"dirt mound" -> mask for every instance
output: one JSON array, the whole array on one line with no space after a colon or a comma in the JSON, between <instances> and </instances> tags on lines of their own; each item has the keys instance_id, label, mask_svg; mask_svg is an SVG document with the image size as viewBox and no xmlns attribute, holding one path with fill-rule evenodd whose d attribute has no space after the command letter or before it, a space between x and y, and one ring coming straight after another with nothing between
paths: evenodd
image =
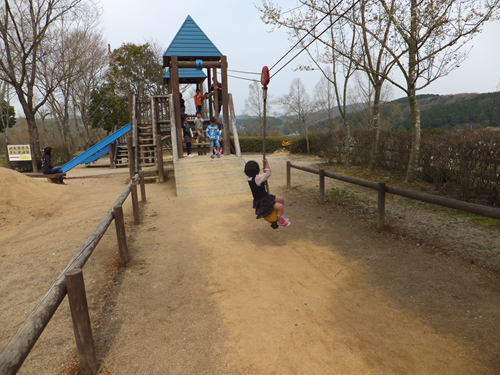
<instances>
[{"instance_id":1,"label":"dirt mound","mask_svg":"<svg viewBox=\"0 0 500 375\"><path fill-rule=\"evenodd\" d=\"M57 199L58 191L61 187L57 185L50 184L44 180L31 178L24 175L16 171L5 168L0 168L0 191L2 192L0 196L0 227L12 222L18 223L31 217L47 215L52 209L54 203Z\"/></svg>"}]
</instances>

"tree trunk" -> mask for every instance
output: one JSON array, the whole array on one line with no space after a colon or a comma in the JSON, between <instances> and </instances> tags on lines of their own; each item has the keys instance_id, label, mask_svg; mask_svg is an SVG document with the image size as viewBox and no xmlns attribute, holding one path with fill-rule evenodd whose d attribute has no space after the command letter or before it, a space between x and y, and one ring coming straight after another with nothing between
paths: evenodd
<instances>
[{"instance_id":1,"label":"tree trunk","mask_svg":"<svg viewBox=\"0 0 500 375\"><path fill-rule=\"evenodd\" d=\"M310 152L310 148L309 144L308 133L307 126L305 121L303 121L304 131L305 131L306 147L307 153L309 156Z\"/></svg>"},{"instance_id":2,"label":"tree trunk","mask_svg":"<svg viewBox=\"0 0 500 375\"><path fill-rule=\"evenodd\" d=\"M372 145L370 159L368 169L370 173L373 173L376 163L376 159L378 154L380 133L380 102L381 92L382 86L378 84L375 88L374 98L372 112L372 128L374 133L374 137Z\"/></svg>"},{"instance_id":3,"label":"tree trunk","mask_svg":"<svg viewBox=\"0 0 500 375\"><path fill-rule=\"evenodd\" d=\"M409 60L408 61L408 79L407 83L408 91L407 93L408 97L412 120L412 142L406 178L406 182L410 183L415 180L419 157L420 139L420 112L416 96L416 81L417 59L417 53L418 49L417 45L416 36L418 34L417 25L417 0L411 0L411 13L412 17L410 35L407 39Z\"/></svg>"},{"instance_id":4,"label":"tree trunk","mask_svg":"<svg viewBox=\"0 0 500 375\"><path fill-rule=\"evenodd\" d=\"M406 181L409 183L414 181L416 177L416 173L418 165L420 144L420 111L418 103L416 97L416 92L414 88L408 96L412 120L412 141L410 155L407 172Z\"/></svg>"}]
</instances>

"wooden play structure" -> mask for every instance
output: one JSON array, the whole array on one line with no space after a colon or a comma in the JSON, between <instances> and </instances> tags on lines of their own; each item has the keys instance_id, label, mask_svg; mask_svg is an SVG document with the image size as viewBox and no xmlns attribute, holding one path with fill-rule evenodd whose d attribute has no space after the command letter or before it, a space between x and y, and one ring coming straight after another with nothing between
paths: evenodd
<instances>
[{"instance_id":1,"label":"wooden play structure","mask_svg":"<svg viewBox=\"0 0 500 375\"><path fill-rule=\"evenodd\" d=\"M184 148L182 141L180 90L180 84L194 84L202 93L210 92L205 100L203 115L205 131L211 117L215 117L222 131L223 155L235 154L241 157L232 96L228 91L227 60L198 26L190 16L188 16L164 54L163 63L167 70L163 82L167 87L168 95L157 95L146 101L138 101L135 95L129 93L130 132L110 144L110 162L112 167L128 166L132 175L146 167L155 167L159 180L163 182L163 151L171 152L174 161L183 157ZM192 148L194 153L200 155L206 154L209 149L209 142L193 143ZM187 113L189 123L194 126L195 113ZM230 138L230 124L235 142ZM205 80L209 80L206 88L203 87ZM221 77L220 82L217 77L219 69ZM231 125L229 116L231 112Z\"/></svg>"}]
</instances>

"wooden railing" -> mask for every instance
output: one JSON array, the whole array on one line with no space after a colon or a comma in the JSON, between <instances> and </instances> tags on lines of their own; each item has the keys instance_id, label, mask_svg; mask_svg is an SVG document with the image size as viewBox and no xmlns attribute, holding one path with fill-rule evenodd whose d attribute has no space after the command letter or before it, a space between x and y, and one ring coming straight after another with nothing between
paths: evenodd
<instances>
[{"instance_id":1,"label":"wooden railing","mask_svg":"<svg viewBox=\"0 0 500 375\"><path fill-rule=\"evenodd\" d=\"M81 271L95 248L114 219L117 234L118 250L121 264L125 264L129 261L124 224L122 206L129 194L132 193L132 201L134 224L139 224L139 209L137 187L138 182L141 186L141 200L146 201L143 172L133 177L128 185L70 262L57 278L49 290L5 347L0 354L0 375L11 375L16 374L33 347L68 292L75 331L75 336L80 362L80 370L86 374L95 374L97 370L97 365L86 301ZM86 308L80 307L83 302ZM71 294L71 290L77 291Z\"/></svg>"},{"instance_id":2,"label":"wooden railing","mask_svg":"<svg viewBox=\"0 0 500 375\"><path fill-rule=\"evenodd\" d=\"M326 172L322 169L316 169L295 165L287 160L287 188L291 188L291 168L292 168L319 175L319 203L323 205L325 194L325 177L339 180L368 188L378 191L377 227L378 231L384 229L385 213L385 197L386 193L397 195L420 201L434 204L490 218L500 220L500 209L461 201L443 197L414 191L391 186L383 182L373 182L342 175L330 172Z\"/></svg>"}]
</instances>

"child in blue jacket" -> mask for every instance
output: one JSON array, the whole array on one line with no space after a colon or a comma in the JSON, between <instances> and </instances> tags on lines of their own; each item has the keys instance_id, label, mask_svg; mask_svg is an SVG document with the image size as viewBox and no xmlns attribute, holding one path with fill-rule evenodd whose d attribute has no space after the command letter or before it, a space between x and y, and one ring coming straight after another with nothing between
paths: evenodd
<instances>
[{"instance_id":1,"label":"child in blue jacket","mask_svg":"<svg viewBox=\"0 0 500 375\"><path fill-rule=\"evenodd\" d=\"M206 129L206 135L209 139L210 140L211 158L214 159L216 154L219 159L220 157L220 132L218 127L216 124L216 120L212 117L210 120L210 124Z\"/></svg>"}]
</instances>

